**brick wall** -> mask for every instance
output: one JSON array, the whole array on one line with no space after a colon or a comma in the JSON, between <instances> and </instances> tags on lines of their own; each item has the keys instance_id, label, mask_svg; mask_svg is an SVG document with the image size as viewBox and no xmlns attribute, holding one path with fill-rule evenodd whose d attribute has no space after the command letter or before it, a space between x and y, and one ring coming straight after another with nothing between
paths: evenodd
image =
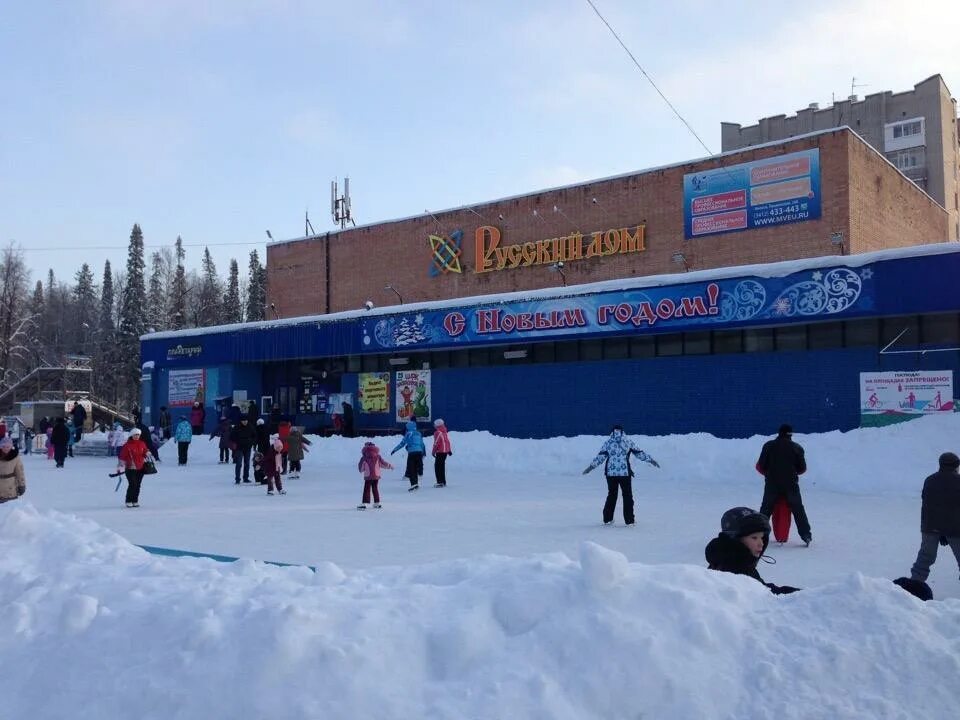
<instances>
[{"instance_id":1,"label":"brick wall","mask_svg":"<svg viewBox=\"0 0 960 720\"><path fill-rule=\"evenodd\" d=\"M944 242L948 239L949 215L941 206L916 188L913 183L893 168L886 160L870 147L848 135L850 171L850 221L849 248L851 253L869 252L889 248Z\"/></svg>"},{"instance_id":2,"label":"brick wall","mask_svg":"<svg viewBox=\"0 0 960 720\"><path fill-rule=\"evenodd\" d=\"M939 216L920 192L903 184L898 172L871 153L846 129L698 162L685 164L439 213L331 233L300 241L270 245L267 250L268 304L273 302L283 317L358 309L369 299L379 306L397 304L397 297L383 286L393 284L407 303L559 286L562 278L545 264L476 274L474 230L485 224L499 227L503 246L581 233L646 225L646 251L627 255L614 255L567 262L564 271L568 285L620 278L679 272L683 269L671 260L673 253L683 252L691 269L704 269L835 254L830 233L843 232L853 251L898 246L918 234L903 232L906 225L924 228L925 243L930 241ZM682 182L684 174L819 147L823 214L818 220L687 240L683 237ZM457 228L464 230L462 272L430 277L430 233L448 235ZM882 208L873 209L871 203L887 203L887 191L902 194L913 209L898 221ZM870 194L861 189L862 176L853 184L851 171L880 178L882 192ZM851 184L859 194L855 206L858 227L851 226ZM328 252L330 287L326 286Z\"/></svg>"}]
</instances>

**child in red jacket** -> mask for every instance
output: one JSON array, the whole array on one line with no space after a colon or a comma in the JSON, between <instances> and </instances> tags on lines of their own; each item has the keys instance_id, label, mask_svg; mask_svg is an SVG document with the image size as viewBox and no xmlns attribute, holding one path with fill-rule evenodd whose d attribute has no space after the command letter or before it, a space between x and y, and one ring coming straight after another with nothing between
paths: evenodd
<instances>
[{"instance_id":1,"label":"child in red jacket","mask_svg":"<svg viewBox=\"0 0 960 720\"><path fill-rule=\"evenodd\" d=\"M434 430L433 441L432 454L435 460L435 471L436 483L434 487L441 488L446 486L445 463L447 457L452 455L452 448L445 423L441 418L434 421L435 432Z\"/></svg>"},{"instance_id":2,"label":"child in red jacket","mask_svg":"<svg viewBox=\"0 0 960 720\"><path fill-rule=\"evenodd\" d=\"M371 491L373 496L373 507L377 509L381 508L378 486L381 468L393 469L392 465L381 456L379 448L372 441L368 441L363 445L362 455L357 467L364 477L364 486L361 504L357 506L357 510L365 510L370 501Z\"/></svg>"}]
</instances>

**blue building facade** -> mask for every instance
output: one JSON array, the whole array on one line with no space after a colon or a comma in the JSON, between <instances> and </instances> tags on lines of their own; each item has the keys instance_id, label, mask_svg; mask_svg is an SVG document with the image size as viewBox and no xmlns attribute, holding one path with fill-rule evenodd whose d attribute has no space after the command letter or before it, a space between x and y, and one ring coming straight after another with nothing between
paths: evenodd
<instances>
[{"instance_id":1,"label":"blue building facade","mask_svg":"<svg viewBox=\"0 0 960 720\"><path fill-rule=\"evenodd\" d=\"M945 244L843 257L833 257L605 282L572 287L147 335L142 338L143 410L150 423L162 405L185 414L196 396L206 405L208 429L236 396L279 407L282 414L313 431L331 426L329 398L350 396L359 432L396 429L402 416L397 374L418 371L429 378L429 418L442 417L457 430L483 429L505 436L534 437L603 433L616 421L641 434L707 432L726 438L772 433L781 422L791 422L799 433L848 429L860 425L860 373L900 370L960 371L960 296L950 278L960 277L960 245ZM374 387L387 396L374 412L366 412L360 393Z\"/></svg>"}]
</instances>

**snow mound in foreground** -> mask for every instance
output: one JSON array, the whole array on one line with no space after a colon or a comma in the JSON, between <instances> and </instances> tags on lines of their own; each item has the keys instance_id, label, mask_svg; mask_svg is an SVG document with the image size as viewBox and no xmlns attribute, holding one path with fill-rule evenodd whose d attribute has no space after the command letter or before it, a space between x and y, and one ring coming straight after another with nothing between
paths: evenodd
<instances>
[{"instance_id":1,"label":"snow mound in foreground","mask_svg":"<svg viewBox=\"0 0 960 720\"><path fill-rule=\"evenodd\" d=\"M650 566L629 563L623 554L586 542L575 560L561 554L515 559L496 557L348 573L329 563L317 570L274 567L250 561L222 564L210 560L155 558L90 521L20 505L0 508L0 661L4 670L4 717L93 719L162 718L598 718L947 718L955 713L960 600L921 603L886 580L853 575L839 583L777 598L753 580L682 565Z\"/></svg>"}]
</instances>

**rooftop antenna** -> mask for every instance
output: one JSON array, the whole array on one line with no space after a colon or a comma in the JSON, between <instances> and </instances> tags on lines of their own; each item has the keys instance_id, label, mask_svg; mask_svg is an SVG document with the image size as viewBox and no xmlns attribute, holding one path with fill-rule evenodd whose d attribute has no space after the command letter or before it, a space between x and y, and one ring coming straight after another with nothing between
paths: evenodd
<instances>
[{"instance_id":1,"label":"rooftop antenna","mask_svg":"<svg viewBox=\"0 0 960 720\"><path fill-rule=\"evenodd\" d=\"M856 77L851 77L851 85L850 98L851 100L855 97L856 93L856 88L863 87L868 87L868 84L862 84L864 83L858 84L856 82Z\"/></svg>"},{"instance_id":2,"label":"rooftop antenna","mask_svg":"<svg viewBox=\"0 0 960 720\"><path fill-rule=\"evenodd\" d=\"M355 226L355 222L352 217L349 187L349 177L344 177L344 189L342 197L338 193L338 184L335 178L331 183L331 214L334 222L340 225L341 229L345 228L348 222Z\"/></svg>"},{"instance_id":3,"label":"rooftop antenna","mask_svg":"<svg viewBox=\"0 0 960 720\"><path fill-rule=\"evenodd\" d=\"M308 210L305 210L305 237L310 236L316 234L312 225L309 218Z\"/></svg>"}]
</instances>

